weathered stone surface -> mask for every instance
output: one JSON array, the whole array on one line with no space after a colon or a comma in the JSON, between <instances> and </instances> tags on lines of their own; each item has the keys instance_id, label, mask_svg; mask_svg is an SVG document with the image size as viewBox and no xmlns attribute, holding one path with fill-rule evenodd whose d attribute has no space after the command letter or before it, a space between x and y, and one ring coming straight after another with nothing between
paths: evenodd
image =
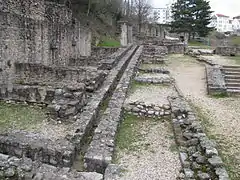
<instances>
[{"instance_id":1,"label":"weathered stone surface","mask_svg":"<svg viewBox=\"0 0 240 180\"><path fill-rule=\"evenodd\" d=\"M98 126L95 131L92 142L91 142L86 154L84 158L88 171L104 172L110 162L111 164L115 143L115 136L117 132L118 125L122 117L122 108L127 92L131 79L136 69L136 66L138 62L140 55L142 51L142 47L140 47L135 54L129 64L120 81L109 102L108 107L101 118Z\"/></svg>"},{"instance_id":2,"label":"weathered stone surface","mask_svg":"<svg viewBox=\"0 0 240 180\"><path fill-rule=\"evenodd\" d=\"M104 180L113 180L118 179L120 178L122 174L123 168L118 165L114 164L109 164L106 169L104 175Z\"/></svg>"},{"instance_id":3,"label":"weathered stone surface","mask_svg":"<svg viewBox=\"0 0 240 180\"><path fill-rule=\"evenodd\" d=\"M221 94L225 94L226 92L225 80L223 74L221 70L221 67L217 66L208 66L206 65L205 67L206 71L207 83L208 93L212 95L212 94L216 94L220 93Z\"/></svg>"},{"instance_id":4,"label":"weathered stone surface","mask_svg":"<svg viewBox=\"0 0 240 180\"><path fill-rule=\"evenodd\" d=\"M190 178L207 179L213 179L217 177L215 176L221 177L218 175L222 173L221 176L225 178L225 176L228 178L225 168L223 168L223 163L221 159L218 155L218 152L216 148L216 143L208 138L204 132L203 133L203 128L190 107L179 91L178 92L179 96L175 96L169 97L169 101L171 106L172 112L174 116L172 120L177 142L181 151L180 158L183 162L186 158L183 154L188 154L187 162L189 162L192 166L186 166L186 163L182 163L183 170L186 177ZM204 168L204 172L200 171Z\"/></svg>"},{"instance_id":5,"label":"weathered stone surface","mask_svg":"<svg viewBox=\"0 0 240 180\"><path fill-rule=\"evenodd\" d=\"M20 179L24 179L45 180L50 180L54 179L59 180L103 180L103 176L104 175L93 172L80 172L70 171L70 168L56 168L56 167L38 162L32 162L31 159L25 158L21 158L19 159L15 157L13 157L8 159L4 159L2 162L6 164L4 167L1 167L0 175L0 179L15 179L15 178ZM18 161L19 165L18 166L14 165L13 161Z\"/></svg>"}]
</instances>

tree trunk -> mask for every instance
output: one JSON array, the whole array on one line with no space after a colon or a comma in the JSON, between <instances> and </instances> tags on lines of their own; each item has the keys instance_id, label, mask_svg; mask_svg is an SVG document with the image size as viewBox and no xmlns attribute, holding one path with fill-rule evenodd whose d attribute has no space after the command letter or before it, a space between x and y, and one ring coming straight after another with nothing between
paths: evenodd
<instances>
[{"instance_id":1,"label":"tree trunk","mask_svg":"<svg viewBox=\"0 0 240 180\"><path fill-rule=\"evenodd\" d=\"M88 8L87 15L88 17L90 12L91 6L91 1L93 0L88 0Z\"/></svg>"}]
</instances>

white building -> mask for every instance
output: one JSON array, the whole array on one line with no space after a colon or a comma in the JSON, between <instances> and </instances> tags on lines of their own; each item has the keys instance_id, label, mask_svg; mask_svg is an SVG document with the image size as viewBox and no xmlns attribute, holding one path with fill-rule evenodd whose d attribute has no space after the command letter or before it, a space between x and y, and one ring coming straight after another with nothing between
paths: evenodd
<instances>
[{"instance_id":1,"label":"white building","mask_svg":"<svg viewBox=\"0 0 240 180\"><path fill-rule=\"evenodd\" d=\"M233 32L232 23L232 18L231 18L228 16L221 14L216 14L212 16L211 24L210 25L211 27L215 27L218 32Z\"/></svg>"},{"instance_id":2,"label":"white building","mask_svg":"<svg viewBox=\"0 0 240 180\"><path fill-rule=\"evenodd\" d=\"M232 24L233 30L235 33L239 33L240 31L240 16L235 16L237 17L233 17Z\"/></svg>"},{"instance_id":3,"label":"white building","mask_svg":"<svg viewBox=\"0 0 240 180\"><path fill-rule=\"evenodd\" d=\"M168 24L173 20L172 17L172 7L171 9L172 4L177 0L170 0L168 4L165 5L165 7L159 8L153 8L153 11L156 11L158 15L159 18L158 21L159 24Z\"/></svg>"}]
</instances>

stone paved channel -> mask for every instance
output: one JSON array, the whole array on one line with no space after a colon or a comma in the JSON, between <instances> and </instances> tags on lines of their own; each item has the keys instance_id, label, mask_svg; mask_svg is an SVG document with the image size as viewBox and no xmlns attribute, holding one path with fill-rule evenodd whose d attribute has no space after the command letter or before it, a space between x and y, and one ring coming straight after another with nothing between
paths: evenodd
<instances>
[{"instance_id":1,"label":"stone paved channel","mask_svg":"<svg viewBox=\"0 0 240 180\"><path fill-rule=\"evenodd\" d=\"M182 92L185 97L194 105L197 112L204 119L203 124L204 124L209 135L216 139L218 146L223 158L225 164L230 176L234 180L240 180L240 146L239 142L240 134L239 121L240 113L240 99L236 97L214 98L207 95L206 89L206 83L204 65L198 62L193 58L187 56L179 55L170 55L169 58L168 64L170 72L175 79L178 86ZM223 62L221 59L219 63L217 59L213 59L221 65ZM225 64L229 61L224 61L224 65Z\"/></svg>"}]
</instances>

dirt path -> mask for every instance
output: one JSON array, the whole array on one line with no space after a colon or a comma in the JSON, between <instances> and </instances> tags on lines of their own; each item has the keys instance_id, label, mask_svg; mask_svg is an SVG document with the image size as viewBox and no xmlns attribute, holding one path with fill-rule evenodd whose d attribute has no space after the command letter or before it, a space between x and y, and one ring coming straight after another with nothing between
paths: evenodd
<instances>
[{"instance_id":1,"label":"dirt path","mask_svg":"<svg viewBox=\"0 0 240 180\"><path fill-rule=\"evenodd\" d=\"M121 149L117 148L118 163L126 169L125 173L123 175L119 180L172 180L176 179L179 174L181 167L178 154L175 143L170 121L168 119L164 120L158 120L150 118L144 118L136 117L135 121L127 127L122 127L122 130L126 130L130 126L135 133L124 132L127 133L131 136L133 136L134 142L130 143L125 149ZM167 96L174 92L173 91L172 87L156 85L137 85L127 99L125 103L128 103L138 101L144 102L147 104L153 104L158 105L169 104ZM122 124L128 123L125 121L133 121L127 117Z\"/></svg>"},{"instance_id":2,"label":"dirt path","mask_svg":"<svg viewBox=\"0 0 240 180\"><path fill-rule=\"evenodd\" d=\"M212 98L207 95L206 88L205 71L203 65L199 63L193 58L181 55L173 55L169 56L169 60L168 65L172 75L176 80L177 85L181 90L185 97L193 103L200 116L205 117L203 122L209 132L209 135L211 135L216 139L223 156L223 158L229 171L232 180L240 180L240 118L240 98L235 97L233 98ZM225 63L228 61L224 61L224 65Z\"/></svg>"}]
</instances>

